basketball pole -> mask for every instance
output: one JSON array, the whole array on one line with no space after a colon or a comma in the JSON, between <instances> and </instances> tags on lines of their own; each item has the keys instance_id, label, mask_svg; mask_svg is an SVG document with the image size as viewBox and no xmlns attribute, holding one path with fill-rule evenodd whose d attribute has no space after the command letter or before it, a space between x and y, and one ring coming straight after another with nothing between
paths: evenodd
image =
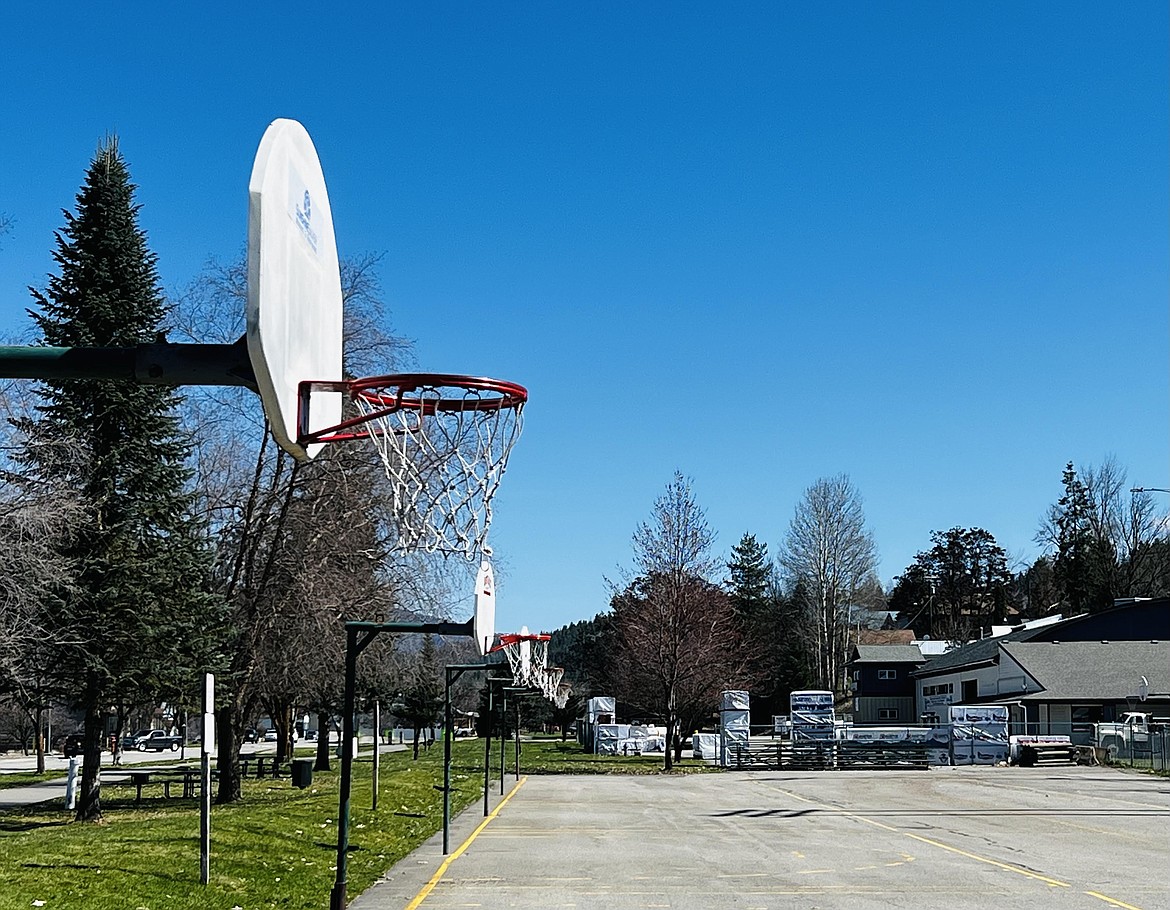
<instances>
[{"instance_id":1,"label":"basketball pole","mask_svg":"<svg viewBox=\"0 0 1170 910\"><path fill-rule=\"evenodd\" d=\"M422 623L411 622L381 623L350 621L345 622L346 637L345 678L342 741L342 761L339 802L336 876L330 899L330 910L345 910L348 871L350 796L354 755L353 740L355 733L356 691L356 669L358 656L380 633L403 634L433 634L451 636L474 637L474 618L464 623L444 622Z\"/></svg>"},{"instance_id":2,"label":"basketball pole","mask_svg":"<svg viewBox=\"0 0 1170 910\"><path fill-rule=\"evenodd\" d=\"M443 804L443 842L442 851L445 856L449 853L450 804L450 777L452 758L452 743L454 735L451 690L453 684L466 672L488 672L493 664L476 664L448 665L445 669L445 704L444 724L445 734L444 757Z\"/></svg>"}]
</instances>

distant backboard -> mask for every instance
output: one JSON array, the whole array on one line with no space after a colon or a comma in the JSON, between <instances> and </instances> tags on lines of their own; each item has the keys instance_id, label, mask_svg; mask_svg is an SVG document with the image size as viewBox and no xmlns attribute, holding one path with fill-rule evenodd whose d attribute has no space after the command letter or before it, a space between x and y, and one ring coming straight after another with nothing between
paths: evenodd
<instances>
[{"instance_id":1,"label":"distant backboard","mask_svg":"<svg viewBox=\"0 0 1170 910\"><path fill-rule=\"evenodd\" d=\"M321 445L298 446L298 385L303 381L342 380L342 302L338 259L330 206L319 159L307 131L295 120L277 119L267 129L259 146L249 184L247 345L263 404L276 442L300 461L312 458ZM342 395L323 391L314 395L311 430L340 422Z\"/></svg>"},{"instance_id":2,"label":"distant backboard","mask_svg":"<svg viewBox=\"0 0 1170 910\"><path fill-rule=\"evenodd\" d=\"M492 647L495 634L495 592L494 579L490 562L484 558L477 574L475 612L473 623L473 632L479 653L484 656Z\"/></svg>"}]
</instances>

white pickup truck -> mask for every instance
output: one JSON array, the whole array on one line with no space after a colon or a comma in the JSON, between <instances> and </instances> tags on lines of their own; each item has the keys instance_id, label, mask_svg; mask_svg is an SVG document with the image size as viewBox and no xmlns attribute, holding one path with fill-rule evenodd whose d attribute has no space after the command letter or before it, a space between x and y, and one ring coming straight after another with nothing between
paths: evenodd
<instances>
[{"instance_id":1,"label":"white pickup truck","mask_svg":"<svg viewBox=\"0 0 1170 910\"><path fill-rule=\"evenodd\" d=\"M1110 761L1118 757L1131 757L1135 751L1147 751L1150 747L1150 727L1158 722L1150 714L1142 712L1125 712L1119 722L1099 723L1095 725L1095 743L1097 747L1105 750Z\"/></svg>"}]
</instances>

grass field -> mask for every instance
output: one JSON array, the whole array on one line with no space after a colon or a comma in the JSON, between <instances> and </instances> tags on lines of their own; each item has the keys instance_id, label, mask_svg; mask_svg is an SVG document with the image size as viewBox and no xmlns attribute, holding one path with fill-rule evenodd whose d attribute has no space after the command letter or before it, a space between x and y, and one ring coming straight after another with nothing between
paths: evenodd
<instances>
[{"instance_id":1,"label":"grass field","mask_svg":"<svg viewBox=\"0 0 1170 910\"><path fill-rule=\"evenodd\" d=\"M43 774L24 771L0 774L0 790L4 789L38 784L46 781L64 778L67 772L59 769L47 771Z\"/></svg>"},{"instance_id":2,"label":"grass field","mask_svg":"<svg viewBox=\"0 0 1170 910\"><path fill-rule=\"evenodd\" d=\"M522 743L521 770L525 773L602 774L662 774L663 756L660 752L637 756L607 756L585 753L574 741L564 742L542 739ZM713 772L719 770L701 760L685 759L675 764L671 772L680 774ZM511 769L513 758L510 751L507 757Z\"/></svg>"},{"instance_id":3,"label":"grass field","mask_svg":"<svg viewBox=\"0 0 1170 910\"><path fill-rule=\"evenodd\" d=\"M163 799L161 785L146 787L142 804L135 804L133 786L103 786L104 824L75 824L67 811L42 807L0 814L0 910L35 907L106 910L252 910L257 907L296 910L325 907L335 874L339 762L331 773L315 773L312 788L301 791L285 780L245 780L242 803L212 808L211 880L208 886L199 885L199 810L197 800ZM409 752L383 754L379 778L379 810L371 811L372 762L356 762L352 798L348 880L351 899L441 828L442 747L440 743L413 761ZM575 743L541 740L523 742L520 773L661 773L662 756L603 757L584 754ZM462 739L453 744L452 815L482 798L483 742ZM508 786L514 776L514 751L510 742L505 750ZM678 773L711 769L699 762L685 762ZM493 781L498 781L499 747L493 749Z\"/></svg>"},{"instance_id":4,"label":"grass field","mask_svg":"<svg viewBox=\"0 0 1170 910\"><path fill-rule=\"evenodd\" d=\"M242 803L212 808L211 882L206 887L199 884L199 810L197 800L161 799L161 787L147 787L142 804L134 805L134 787L103 786L103 825L72 823L69 813L57 809L8 812L0 816L0 908L65 907L86 910L175 910L219 908L318 908L327 904L335 873L339 772L315 774L312 788L298 791L288 780L247 780ZM372 762L357 762L351 801L349 880L351 896L368 886L385 870L420 845L441 826L441 808L442 750L434 747L414 762L408 753L385 754L381 763L378 812L370 811ZM473 742L454 744L452 811L457 812L482 795L482 747Z\"/></svg>"}]
</instances>

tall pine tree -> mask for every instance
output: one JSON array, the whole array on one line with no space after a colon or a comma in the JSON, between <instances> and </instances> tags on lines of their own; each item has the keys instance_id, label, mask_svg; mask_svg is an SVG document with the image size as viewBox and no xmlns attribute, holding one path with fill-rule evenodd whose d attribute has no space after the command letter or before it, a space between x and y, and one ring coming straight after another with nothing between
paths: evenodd
<instances>
[{"instance_id":1,"label":"tall pine tree","mask_svg":"<svg viewBox=\"0 0 1170 910\"><path fill-rule=\"evenodd\" d=\"M1057 550L1053 565L1054 575L1063 592L1070 611L1073 615L1105 609L1113 603L1109 580L1116 556L1112 545L1106 540L1094 533L1091 520L1091 504L1087 488L1076 472L1073 464L1069 461L1061 477L1065 492L1054 510Z\"/></svg>"},{"instance_id":2,"label":"tall pine tree","mask_svg":"<svg viewBox=\"0 0 1170 910\"><path fill-rule=\"evenodd\" d=\"M34 437L69 440L46 459L43 447L29 447L26 462L31 471L65 481L80 494L85 513L64 556L76 565L76 589L49 608L48 623L68 643L58 655L55 669L65 691L85 712L84 763L77 819L101 818L98 767L109 705L143 698L181 704L194 695L199 674L214 657L213 632L221 618L216 601L207 594L210 556L205 528L194 516L187 459L190 444L176 422L178 398L172 389L117 381L72 379L44 383L39 417L27 428ZM113 137L100 144L77 197L75 213L66 211L53 256L60 272L50 277L46 292L32 291L39 310L30 312L47 346L130 346L155 340L167 314L153 255L140 228L128 170Z\"/></svg>"}]
</instances>

